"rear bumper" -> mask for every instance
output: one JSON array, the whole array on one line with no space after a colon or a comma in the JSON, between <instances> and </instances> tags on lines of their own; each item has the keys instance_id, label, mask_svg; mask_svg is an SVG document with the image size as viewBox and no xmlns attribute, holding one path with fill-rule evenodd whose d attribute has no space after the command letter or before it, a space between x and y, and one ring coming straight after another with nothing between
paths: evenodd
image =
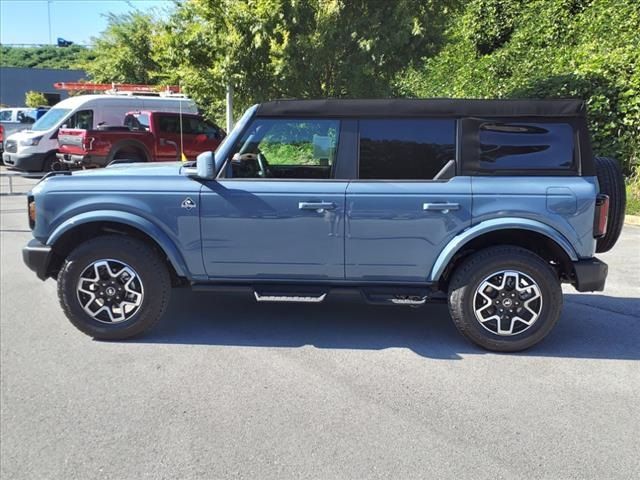
<instances>
[{"instance_id":1,"label":"rear bumper","mask_svg":"<svg viewBox=\"0 0 640 480\"><path fill-rule=\"evenodd\" d=\"M80 155L63 153L57 153L56 155L59 161L69 165L81 165L88 162L89 157L84 155Z\"/></svg>"},{"instance_id":2,"label":"rear bumper","mask_svg":"<svg viewBox=\"0 0 640 480\"><path fill-rule=\"evenodd\" d=\"M577 291L581 292L598 291L604 290L606 279L608 272L608 268L607 264L594 257L594 258L573 262L575 280L574 285Z\"/></svg>"},{"instance_id":3,"label":"rear bumper","mask_svg":"<svg viewBox=\"0 0 640 480\"><path fill-rule=\"evenodd\" d=\"M58 160L63 163L70 166L106 166L106 157L98 156L87 154L80 154L60 153L56 154Z\"/></svg>"},{"instance_id":4,"label":"rear bumper","mask_svg":"<svg viewBox=\"0 0 640 480\"><path fill-rule=\"evenodd\" d=\"M51 247L40 243L37 239L32 239L22 250L23 261L41 280L45 280L47 277L47 270L50 262L51 254Z\"/></svg>"}]
</instances>

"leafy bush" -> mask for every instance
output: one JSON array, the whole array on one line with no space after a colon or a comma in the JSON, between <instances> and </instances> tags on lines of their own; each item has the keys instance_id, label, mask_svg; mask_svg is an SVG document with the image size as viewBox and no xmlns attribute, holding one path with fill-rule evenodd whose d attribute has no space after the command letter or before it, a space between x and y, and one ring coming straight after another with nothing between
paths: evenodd
<instances>
[{"instance_id":1,"label":"leafy bush","mask_svg":"<svg viewBox=\"0 0 640 480\"><path fill-rule=\"evenodd\" d=\"M45 106L49 104L45 96L40 92L32 91L28 91L25 95L25 105L28 107L36 108L34 107Z\"/></svg>"},{"instance_id":2,"label":"leafy bush","mask_svg":"<svg viewBox=\"0 0 640 480\"><path fill-rule=\"evenodd\" d=\"M411 69L396 80L396 91L398 95L492 98L542 97L582 97L587 102L594 149L598 154L616 157L621 160L628 175L640 160L640 12L637 0L534 0L530 1L474 0L466 5L461 12L451 17L447 44L439 54L427 60L423 68Z\"/></svg>"}]
</instances>

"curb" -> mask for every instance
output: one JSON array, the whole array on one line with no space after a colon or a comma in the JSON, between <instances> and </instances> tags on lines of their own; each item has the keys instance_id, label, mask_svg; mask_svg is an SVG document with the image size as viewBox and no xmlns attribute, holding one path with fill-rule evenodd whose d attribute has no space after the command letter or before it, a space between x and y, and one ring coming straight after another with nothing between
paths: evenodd
<instances>
[{"instance_id":1,"label":"curb","mask_svg":"<svg viewBox=\"0 0 640 480\"><path fill-rule=\"evenodd\" d=\"M625 215L624 224L629 225L633 225L640 226L640 216L636 215Z\"/></svg>"}]
</instances>

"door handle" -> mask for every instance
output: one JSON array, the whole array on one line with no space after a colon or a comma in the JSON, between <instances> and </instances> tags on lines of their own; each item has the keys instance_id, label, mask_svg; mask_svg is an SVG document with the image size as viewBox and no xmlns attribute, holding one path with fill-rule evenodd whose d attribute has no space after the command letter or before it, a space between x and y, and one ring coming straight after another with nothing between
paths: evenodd
<instances>
[{"instance_id":1,"label":"door handle","mask_svg":"<svg viewBox=\"0 0 640 480\"><path fill-rule=\"evenodd\" d=\"M336 208L336 204L332 202L299 202L299 210L314 210L318 213L323 213L328 210L333 210Z\"/></svg>"},{"instance_id":2,"label":"door handle","mask_svg":"<svg viewBox=\"0 0 640 480\"><path fill-rule=\"evenodd\" d=\"M460 208L460 204L456 203L423 203L423 211L440 211L445 214L452 210L457 210Z\"/></svg>"}]
</instances>

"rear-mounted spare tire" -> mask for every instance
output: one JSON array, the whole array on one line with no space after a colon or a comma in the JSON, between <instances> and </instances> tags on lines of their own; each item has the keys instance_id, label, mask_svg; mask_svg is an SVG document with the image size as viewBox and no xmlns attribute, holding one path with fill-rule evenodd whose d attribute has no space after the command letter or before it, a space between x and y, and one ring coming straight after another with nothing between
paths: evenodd
<instances>
[{"instance_id":1,"label":"rear-mounted spare tire","mask_svg":"<svg viewBox=\"0 0 640 480\"><path fill-rule=\"evenodd\" d=\"M601 253L609 251L616 243L620 235L624 221L626 201L626 193L623 173L617 162L614 159L606 157L595 157L596 172L599 184L600 193L609 196L609 204L607 228L605 235L598 239L596 245L596 252Z\"/></svg>"}]
</instances>

